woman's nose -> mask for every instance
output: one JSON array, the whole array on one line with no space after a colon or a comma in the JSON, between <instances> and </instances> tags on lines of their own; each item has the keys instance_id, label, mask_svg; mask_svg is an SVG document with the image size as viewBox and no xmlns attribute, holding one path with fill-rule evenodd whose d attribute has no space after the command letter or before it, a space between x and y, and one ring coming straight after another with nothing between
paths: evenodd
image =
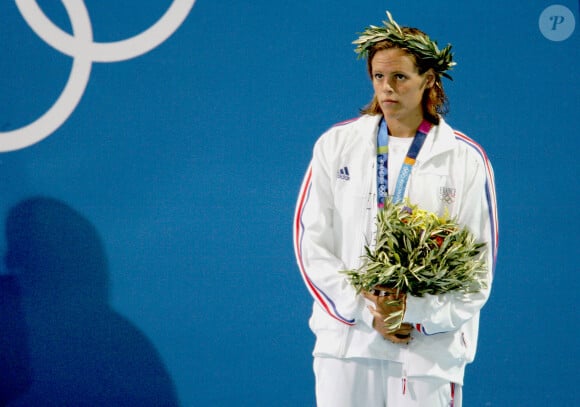
<instances>
[{"instance_id":1,"label":"woman's nose","mask_svg":"<svg viewBox=\"0 0 580 407\"><path fill-rule=\"evenodd\" d=\"M382 91L386 93L389 93L393 92L393 88L389 80L384 80L382 84Z\"/></svg>"}]
</instances>

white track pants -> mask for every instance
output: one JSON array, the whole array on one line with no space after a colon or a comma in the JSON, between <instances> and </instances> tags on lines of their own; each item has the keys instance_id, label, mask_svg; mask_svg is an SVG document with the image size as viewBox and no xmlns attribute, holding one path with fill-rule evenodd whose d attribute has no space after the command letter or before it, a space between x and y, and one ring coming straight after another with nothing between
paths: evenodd
<instances>
[{"instance_id":1,"label":"white track pants","mask_svg":"<svg viewBox=\"0 0 580 407\"><path fill-rule=\"evenodd\" d=\"M461 407L461 386L437 378L427 377L410 377L405 380L402 373L402 365L398 363L372 359L343 359L316 357L314 361L314 369L316 380L316 398L318 407Z\"/></svg>"}]
</instances>

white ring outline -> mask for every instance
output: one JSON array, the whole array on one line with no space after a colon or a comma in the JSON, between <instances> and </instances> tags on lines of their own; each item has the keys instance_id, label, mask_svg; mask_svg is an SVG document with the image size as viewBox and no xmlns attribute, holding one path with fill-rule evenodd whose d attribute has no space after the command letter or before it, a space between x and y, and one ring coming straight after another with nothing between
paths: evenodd
<instances>
[{"instance_id":1,"label":"white ring outline","mask_svg":"<svg viewBox=\"0 0 580 407\"><path fill-rule=\"evenodd\" d=\"M35 0L16 0L16 5L27 23L37 35L55 49L73 57L73 63L67 84L53 106L34 122L17 129L6 132L0 132L0 153L26 148L46 138L59 128L70 116L82 98L90 77L92 62L114 62L130 59L148 52L162 43L182 24L193 6L195 0L175 0L163 16L152 26L140 34L125 40L107 43L93 43L92 24L83 0L61 0L71 21L73 36L63 31L49 20L39 7Z\"/></svg>"},{"instance_id":2,"label":"white ring outline","mask_svg":"<svg viewBox=\"0 0 580 407\"><path fill-rule=\"evenodd\" d=\"M133 37L123 40L112 42L101 43L72 36L54 24L42 11L34 0L17 0L20 11L27 22L38 36L51 46L64 54L74 57L86 51L92 56L92 62L117 62L133 58L148 52L158 46L176 31L186 18L194 4L195 0L174 0L163 16L153 25L148 29ZM28 16L34 16L30 21Z\"/></svg>"},{"instance_id":3,"label":"white ring outline","mask_svg":"<svg viewBox=\"0 0 580 407\"><path fill-rule=\"evenodd\" d=\"M50 109L35 121L21 128L5 132L0 132L0 152L6 152L21 149L37 143L50 135L64 123L73 112L85 91L91 73L92 62L87 53L74 57L72 66L68 81L60 96ZM72 29L74 34L89 41L92 40L92 26L83 1L67 0L62 1L71 20ZM17 0L18 7L27 0Z\"/></svg>"}]
</instances>

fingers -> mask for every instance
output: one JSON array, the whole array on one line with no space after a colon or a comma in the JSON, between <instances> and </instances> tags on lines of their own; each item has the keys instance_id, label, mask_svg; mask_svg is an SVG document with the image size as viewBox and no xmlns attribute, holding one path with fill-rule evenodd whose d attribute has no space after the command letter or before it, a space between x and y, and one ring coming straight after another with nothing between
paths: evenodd
<instances>
[{"instance_id":1,"label":"fingers","mask_svg":"<svg viewBox=\"0 0 580 407\"><path fill-rule=\"evenodd\" d=\"M364 297L373 302L376 302L377 297L366 291L362 291L361 293L363 296Z\"/></svg>"},{"instance_id":2,"label":"fingers","mask_svg":"<svg viewBox=\"0 0 580 407\"><path fill-rule=\"evenodd\" d=\"M386 338L392 342L397 343L408 344L412 340L411 333L414 329L412 325L407 323L403 323L400 328L396 331L388 334Z\"/></svg>"},{"instance_id":3,"label":"fingers","mask_svg":"<svg viewBox=\"0 0 580 407\"><path fill-rule=\"evenodd\" d=\"M396 289L385 287L380 287L381 295L379 296L367 291L361 291L362 296L371 301L375 306L370 305L366 306L373 317L373 327L384 339L396 344L408 344L412 339L411 333L414 329L412 325L404 322L395 332L390 332L385 322L388 317L397 312L405 310L406 294Z\"/></svg>"},{"instance_id":4,"label":"fingers","mask_svg":"<svg viewBox=\"0 0 580 407\"><path fill-rule=\"evenodd\" d=\"M400 332L404 334L410 334L414 329L413 325L408 323L403 323L400 328L397 332Z\"/></svg>"},{"instance_id":5,"label":"fingers","mask_svg":"<svg viewBox=\"0 0 580 407\"><path fill-rule=\"evenodd\" d=\"M375 308L369 305L368 307L369 311L373 316L373 327L384 339L388 340L393 343L398 344L408 344L412 339L411 333L414 329L412 325L407 323L403 323L400 328L395 331L390 332L387 326L384 321L385 317L382 313L378 312Z\"/></svg>"},{"instance_id":6,"label":"fingers","mask_svg":"<svg viewBox=\"0 0 580 407\"><path fill-rule=\"evenodd\" d=\"M370 312L373 316L375 321L373 323L374 327L376 325L376 321L384 321L386 318L386 316L380 312L375 308L370 305L366 308L368 308ZM380 325L385 325L383 324L382 324Z\"/></svg>"},{"instance_id":7,"label":"fingers","mask_svg":"<svg viewBox=\"0 0 580 407\"><path fill-rule=\"evenodd\" d=\"M384 335L384 338L389 341L396 344L408 344L412 339L411 335L409 333L405 335L397 333L394 333L390 334Z\"/></svg>"},{"instance_id":8,"label":"fingers","mask_svg":"<svg viewBox=\"0 0 580 407\"><path fill-rule=\"evenodd\" d=\"M405 297L406 293L401 290L397 288L394 288L382 286L377 286L372 290L372 294L378 297L385 297L391 299L400 299Z\"/></svg>"},{"instance_id":9,"label":"fingers","mask_svg":"<svg viewBox=\"0 0 580 407\"><path fill-rule=\"evenodd\" d=\"M377 301L376 306L377 310L383 314L385 318L393 314L403 312L404 314L405 306L405 302L398 299L390 300L386 299L381 301L381 300Z\"/></svg>"}]
</instances>

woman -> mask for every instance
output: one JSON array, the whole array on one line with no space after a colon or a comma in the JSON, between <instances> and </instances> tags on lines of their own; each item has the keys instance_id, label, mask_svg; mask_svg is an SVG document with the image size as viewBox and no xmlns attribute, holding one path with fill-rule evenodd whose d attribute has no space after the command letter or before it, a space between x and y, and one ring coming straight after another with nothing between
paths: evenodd
<instances>
[{"instance_id":1,"label":"woman","mask_svg":"<svg viewBox=\"0 0 580 407\"><path fill-rule=\"evenodd\" d=\"M296 210L294 237L296 256L304 280L315 301L310 326L316 336L314 363L318 407L393 406L460 406L465 365L474 359L478 330L479 313L489 296L497 248L497 216L492 168L483 150L469 138L451 128L442 118L447 103L441 79L454 64L449 45L441 51L425 33L415 29L398 26L387 11L388 19L382 27L370 26L355 43L358 55L365 57L374 92L373 99L359 118L338 124L321 136L314 148L313 157L302 186ZM471 231L480 242L486 243L487 288L468 295L446 294L415 297L386 290L357 294L342 271L359 267L365 244L373 241L376 213L390 196L406 199L424 209L442 215L446 212ZM392 314L404 310L403 323L398 331L389 332L383 321ZM384 307L380 296L386 293L392 298L398 298L400 306Z\"/></svg>"}]
</instances>

